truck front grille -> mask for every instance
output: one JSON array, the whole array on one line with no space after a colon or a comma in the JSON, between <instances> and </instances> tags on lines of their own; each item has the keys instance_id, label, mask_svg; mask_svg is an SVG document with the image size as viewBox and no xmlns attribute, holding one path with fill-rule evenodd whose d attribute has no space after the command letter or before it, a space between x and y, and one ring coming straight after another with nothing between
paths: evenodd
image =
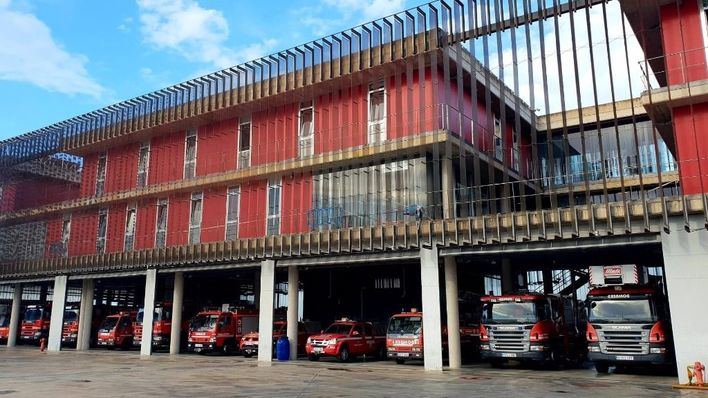
<instances>
[{"instance_id":1,"label":"truck front grille","mask_svg":"<svg viewBox=\"0 0 708 398\"><path fill-rule=\"evenodd\" d=\"M528 347L525 330L497 330L491 329L489 335L491 348L493 351L518 352L528 351Z\"/></svg>"},{"instance_id":2,"label":"truck front grille","mask_svg":"<svg viewBox=\"0 0 708 398\"><path fill-rule=\"evenodd\" d=\"M625 354L629 355L636 354L649 354L649 349L648 342L644 341L644 336L642 335L642 331L636 330L620 331L616 330L612 331L609 330L599 331L599 337L602 344L601 345L602 352L608 354Z\"/></svg>"}]
</instances>

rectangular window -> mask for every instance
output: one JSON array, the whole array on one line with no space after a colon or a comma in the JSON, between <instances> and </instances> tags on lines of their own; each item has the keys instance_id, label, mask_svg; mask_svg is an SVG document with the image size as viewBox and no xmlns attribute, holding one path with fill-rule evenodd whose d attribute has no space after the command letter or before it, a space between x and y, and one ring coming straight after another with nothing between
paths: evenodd
<instances>
[{"instance_id":1,"label":"rectangular window","mask_svg":"<svg viewBox=\"0 0 708 398\"><path fill-rule=\"evenodd\" d=\"M193 193L191 197L190 215L189 234L189 244L196 244L200 243L201 225L202 217L203 193Z\"/></svg>"},{"instance_id":2,"label":"rectangular window","mask_svg":"<svg viewBox=\"0 0 708 398\"><path fill-rule=\"evenodd\" d=\"M150 142L145 142L141 144L139 152L138 164L137 187L143 187L147 185L149 164L150 146Z\"/></svg>"},{"instance_id":3,"label":"rectangular window","mask_svg":"<svg viewBox=\"0 0 708 398\"><path fill-rule=\"evenodd\" d=\"M165 247L166 245L167 222L168 212L168 199L159 199L157 203L156 235L155 240L155 247Z\"/></svg>"},{"instance_id":4,"label":"rectangular window","mask_svg":"<svg viewBox=\"0 0 708 398\"><path fill-rule=\"evenodd\" d=\"M269 180L268 186L267 209L268 207L267 222L267 229L266 233L268 236L280 234L281 204L281 190L282 188L281 181L277 180Z\"/></svg>"},{"instance_id":5,"label":"rectangular window","mask_svg":"<svg viewBox=\"0 0 708 398\"><path fill-rule=\"evenodd\" d=\"M96 250L98 254L105 253L106 245L107 225L108 217L108 213L107 209L99 209L98 220L97 235L96 246Z\"/></svg>"},{"instance_id":6,"label":"rectangular window","mask_svg":"<svg viewBox=\"0 0 708 398\"><path fill-rule=\"evenodd\" d=\"M252 126L250 118L251 117L241 118L238 133L238 151L237 168L245 168L250 167L251 149L251 140Z\"/></svg>"},{"instance_id":7,"label":"rectangular window","mask_svg":"<svg viewBox=\"0 0 708 398\"><path fill-rule=\"evenodd\" d=\"M299 114L299 157L305 157L312 156L314 152L314 112L313 101L301 103Z\"/></svg>"},{"instance_id":8,"label":"rectangular window","mask_svg":"<svg viewBox=\"0 0 708 398\"><path fill-rule=\"evenodd\" d=\"M197 144L197 129L191 129L187 131L185 141L185 149L184 172L184 178L187 179L195 177L196 166Z\"/></svg>"},{"instance_id":9,"label":"rectangular window","mask_svg":"<svg viewBox=\"0 0 708 398\"><path fill-rule=\"evenodd\" d=\"M95 195L98 196L102 195L104 192L106 175L107 159L107 155L104 153L99 156L98 160L97 169L95 191Z\"/></svg>"},{"instance_id":10,"label":"rectangular window","mask_svg":"<svg viewBox=\"0 0 708 398\"><path fill-rule=\"evenodd\" d=\"M227 190L226 217L225 240L234 240L238 238L239 207L240 191L240 187L232 187Z\"/></svg>"},{"instance_id":11,"label":"rectangular window","mask_svg":"<svg viewBox=\"0 0 708 398\"><path fill-rule=\"evenodd\" d=\"M385 88L383 80L369 84L368 101L369 105L368 110L368 143L378 143L386 140L386 117L387 117Z\"/></svg>"},{"instance_id":12,"label":"rectangular window","mask_svg":"<svg viewBox=\"0 0 708 398\"><path fill-rule=\"evenodd\" d=\"M502 161L504 160L503 151L503 147L502 128L500 119L495 116L494 121L494 139L495 159Z\"/></svg>"},{"instance_id":13,"label":"rectangular window","mask_svg":"<svg viewBox=\"0 0 708 398\"><path fill-rule=\"evenodd\" d=\"M512 168L517 171L520 171L520 151L519 138L513 128L512 130L513 145L512 152Z\"/></svg>"},{"instance_id":14,"label":"rectangular window","mask_svg":"<svg viewBox=\"0 0 708 398\"><path fill-rule=\"evenodd\" d=\"M127 210L126 214L126 218L124 238L124 251L132 251L134 248L134 242L136 226L136 208L134 204L129 204Z\"/></svg>"},{"instance_id":15,"label":"rectangular window","mask_svg":"<svg viewBox=\"0 0 708 398\"><path fill-rule=\"evenodd\" d=\"M71 215L65 215L63 219L62 226L60 253L58 253L62 256L68 256L68 246L70 237L71 225Z\"/></svg>"}]
</instances>

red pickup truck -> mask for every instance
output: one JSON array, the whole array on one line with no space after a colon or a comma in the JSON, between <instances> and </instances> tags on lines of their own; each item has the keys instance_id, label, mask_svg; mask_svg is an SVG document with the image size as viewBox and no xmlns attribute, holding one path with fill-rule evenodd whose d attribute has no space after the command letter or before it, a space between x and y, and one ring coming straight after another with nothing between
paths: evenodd
<instances>
[{"instance_id":1,"label":"red pickup truck","mask_svg":"<svg viewBox=\"0 0 708 398\"><path fill-rule=\"evenodd\" d=\"M374 356L380 359L384 359L386 355L386 338L385 334L378 332L372 323L368 322L359 322L346 319L332 323L323 333L309 337L306 344L305 349L309 359L315 361L324 356L336 357L340 362L345 362L357 356Z\"/></svg>"}]
</instances>

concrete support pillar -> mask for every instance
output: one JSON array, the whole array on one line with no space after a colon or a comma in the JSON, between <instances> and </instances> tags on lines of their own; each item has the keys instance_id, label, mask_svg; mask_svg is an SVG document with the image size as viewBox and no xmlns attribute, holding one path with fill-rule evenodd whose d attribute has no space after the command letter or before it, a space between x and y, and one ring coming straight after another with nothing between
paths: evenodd
<instances>
[{"instance_id":1,"label":"concrete support pillar","mask_svg":"<svg viewBox=\"0 0 708 398\"><path fill-rule=\"evenodd\" d=\"M708 364L708 342L705 331L708 330L708 318L698 315L705 299L705 290L708 285L708 232L703 225L703 218L699 216L691 219L692 232L685 232L683 217L678 217L669 221L671 233L662 232L661 236L666 284L670 309L677 369L680 383L687 383L686 366L698 361L704 364Z\"/></svg>"},{"instance_id":2,"label":"concrete support pillar","mask_svg":"<svg viewBox=\"0 0 708 398\"><path fill-rule=\"evenodd\" d=\"M58 352L61 348L61 337L63 326L64 311L66 304L66 297L68 278L66 275L60 275L55 277L55 283L54 281L52 307L48 339L47 350L51 352Z\"/></svg>"},{"instance_id":3,"label":"concrete support pillar","mask_svg":"<svg viewBox=\"0 0 708 398\"><path fill-rule=\"evenodd\" d=\"M441 371L443 366L442 347L441 313L440 304L440 291L438 257L438 249L434 247L431 249L420 248L421 270L421 291L423 318L424 360L424 369L430 371Z\"/></svg>"},{"instance_id":4,"label":"concrete support pillar","mask_svg":"<svg viewBox=\"0 0 708 398\"><path fill-rule=\"evenodd\" d=\"M452 159L443 156L442 163L442 191L443 217L446 219L455 217L455 200L454 196L455 182L455 178Z\"/></svg>"},{"instance_id":5,"label":"concrete support pillar","mask_svg":"<svg viewBox=\"0 0 708 398\"><path fill-rule=\"evenodd\" d=\"M182 272L175 272L174 279L172 306L171 333L170 338L170 354L172 355L179 354L180 350L181 336L182 312L183 308L184 277Z\"/></svg>"},{"instance_id":6,"label":"concrete support pillar","mask_svg":"<svg viewBox=\"0 0 708 398\"><path fill-rule=\"evenodd\" d=\"M13 347L16 345L19 328L19 321L21 316L20 311L21 310L22 292L23 288L21 283L15 283L13 291L13 297L10 318L9 330L9 334L7 342L7 347Z\"/></svg>"},{"instance_id":7,"label":"concrete support pillar","mask_svg":"<svg viewBox=\"0 0 708 398\"><path fill-rule=\"evenodd\" d=\"M81 298L79 314L79 324L78 328L76 349L80 351L88 350L90 347L92 328L92 324L94 293L95 283L93 279L84 279L82 282Z\"/></svg>"},{"instance_id":8,"label":"concrete support pillar","mask_svg":"<svg viewBox=\"0 0 708 398\"><path fill-rule=\"evenodd\" d=\"M543 269L542 272L543 283L544 289L544 294L553 294L553 283L552 270L550 269Z\"/></svg>"},{"instance_id":9,"label":"concrete support pillar","mask_svg":"<svg viewBox=\"0 0 708 398\"><path fill-rule=\"evenodd\" d=\"M461 366L461 350L460 333L459 308L457 267L456 258L449 256L444 258L445 272L446 311L447 317L448 345L449 365L450 369L459 369Z\"/></svg>"},{"instance_id":10,"label":"concrete support pillar","mask_svg":"<svg viewBox=\"0 0 708 398\"><path fill-rule=\"evenodd\" d=\"M510 259L506 258L503 258L501 264L502 268L501 277L501 281L502 293L514 292L514 275Z\"/></svg>"},{"instance_id":11,"label":"concrete support pillar","mask_svg":"<svg viewBox=\"0 0 708 398\"><path fill-rule=\"evenodd\" d=\"M260 298L259 315L259 339L258 364L268 364L272 363L273 347L272 343L273 339L273 313L274 297L275 275L275 260L266 260L261 262L260 277L260 290L259 294Z\"/></svg>"},{"instance_id":12,"label":"concrete support pillar","mask_svg":"<svg viewBox=\"0 0 708 398\"><path fill-rule=\"evenodd\" d=\"M144 298L142 330L140 356L150 356L152 351L153 324L154 320L155 302L155 297L157 281L157 269L147 269L146 276Z\"/></svg>"},{"instance_id":13,"label":"concrete support pillar","mask_svg":"<svg viewBox=\"0 0 708 398\"><path fill-rule=\"evenodd\" d=\"M298 347L298 316L299 310L298 306L299 302L299 271L297 266L288 266L288 296L287 319L287 333L290 343L290 359L293 360L297 359Z\"/></svg>"}]
</instances>

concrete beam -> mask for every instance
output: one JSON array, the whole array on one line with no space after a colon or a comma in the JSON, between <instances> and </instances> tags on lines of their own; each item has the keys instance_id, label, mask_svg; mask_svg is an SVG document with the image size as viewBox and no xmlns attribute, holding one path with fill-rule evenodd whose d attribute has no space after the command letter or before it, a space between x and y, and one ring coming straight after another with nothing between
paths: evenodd
<instances>
[{"instance_id":1,"label":"concrete beam","mask_svg":"<svg viewBox=\"0 0 708 398\"><path fill-rule=\"evenodd\" d=\"M19 328L19 323L21 315L20 313L22 297L22 292L23 288L21 283L15 283L13 289L13 297L10 317L9 332L7 343L7 347L13 347L16 345Z\"/></svg>"},{"instance_id":2,"label":"concrete beam","mask_svg":"<svg viewBox=\"0 0 708 398\"><path fill-rule=\"evenodd\" d=\"M299 271L297 266L290 266L288 269L288 296L287 319L287 334L290 344L290 360L297 360L298 346L298 314L299 310L298 306L299 302Z\"/></svg>"},{"instance_id":3,"label":"concrete beam","mask_svg":"<svg viewBox=\"0 0 708 398\"><path fill-rule=\"evenodd\" d=\"M170 354L172 355L179 354L180 350L183 301L184 287L184 277L183 272L175 272L174 279L172 306L171 333L170 338Z\"/></svg>"},{"instance_id":4,"label":"concrete beam","mask_svg":"<svg viewBox=\"0 0 708 398\"><path fill-rule=\"evenodd\" d=\"M51 352L58 352L61 348L61 337L63 326L64 311L66 304L66 297L68 278L66 275L60 275L55 277L50 325L49 329L49 333L47 346L47 350Z\"/></svg>"},{"instance_id":5,"label":"concrete beam","mask_svg":"<svg viewBox=\"0 0 708 398\"><path fill-rule=\"evenodd\" d=\"M420 249L421 289L423 317L424 363L425 370L430 371L442 371L443 367L441 319L438 251L436 247L429 249L424 248Z\"/></svg>"},{"instance_id":6,"label":"concrete beam","mask_svg":"<svg viewBox=\"0 0 708 398\"><path fill-rule=\"evenodd\" d=\"M266 260L261 262L260 279L260 290L259 294L260 298L259 315L259 339L258 364L269 364L272 362L273 348L272 342L273 336L273 311L274 297L275 275L275 260Z\"/></svg>"},{"instance_id":7,"label":"concrete beam","mask_svg":"<svg viewBox=\"0 0 708 398\"><path fill-rule=\"evenodd\" d=\"M81 298L79 314L79 323L77 335L77 342L76 349L79 351L89 350L90 346L92 327L93 307L95 283L93 279L84 279L82 282Z\"/></svg>"},{"instance_id":8,"label":"concrete beam","mask_svg":"<svg viewBox=\"0 0 708 398\"><path fill-rule=\"evenodd\" d=\"M145 290L143 312L142 333L142 337L140 353L141 356L150 356L152 351L153 326L155 305L155 296L157 277L157 270L153 268L146 271Z\"/></svg>"}]
</instances>

